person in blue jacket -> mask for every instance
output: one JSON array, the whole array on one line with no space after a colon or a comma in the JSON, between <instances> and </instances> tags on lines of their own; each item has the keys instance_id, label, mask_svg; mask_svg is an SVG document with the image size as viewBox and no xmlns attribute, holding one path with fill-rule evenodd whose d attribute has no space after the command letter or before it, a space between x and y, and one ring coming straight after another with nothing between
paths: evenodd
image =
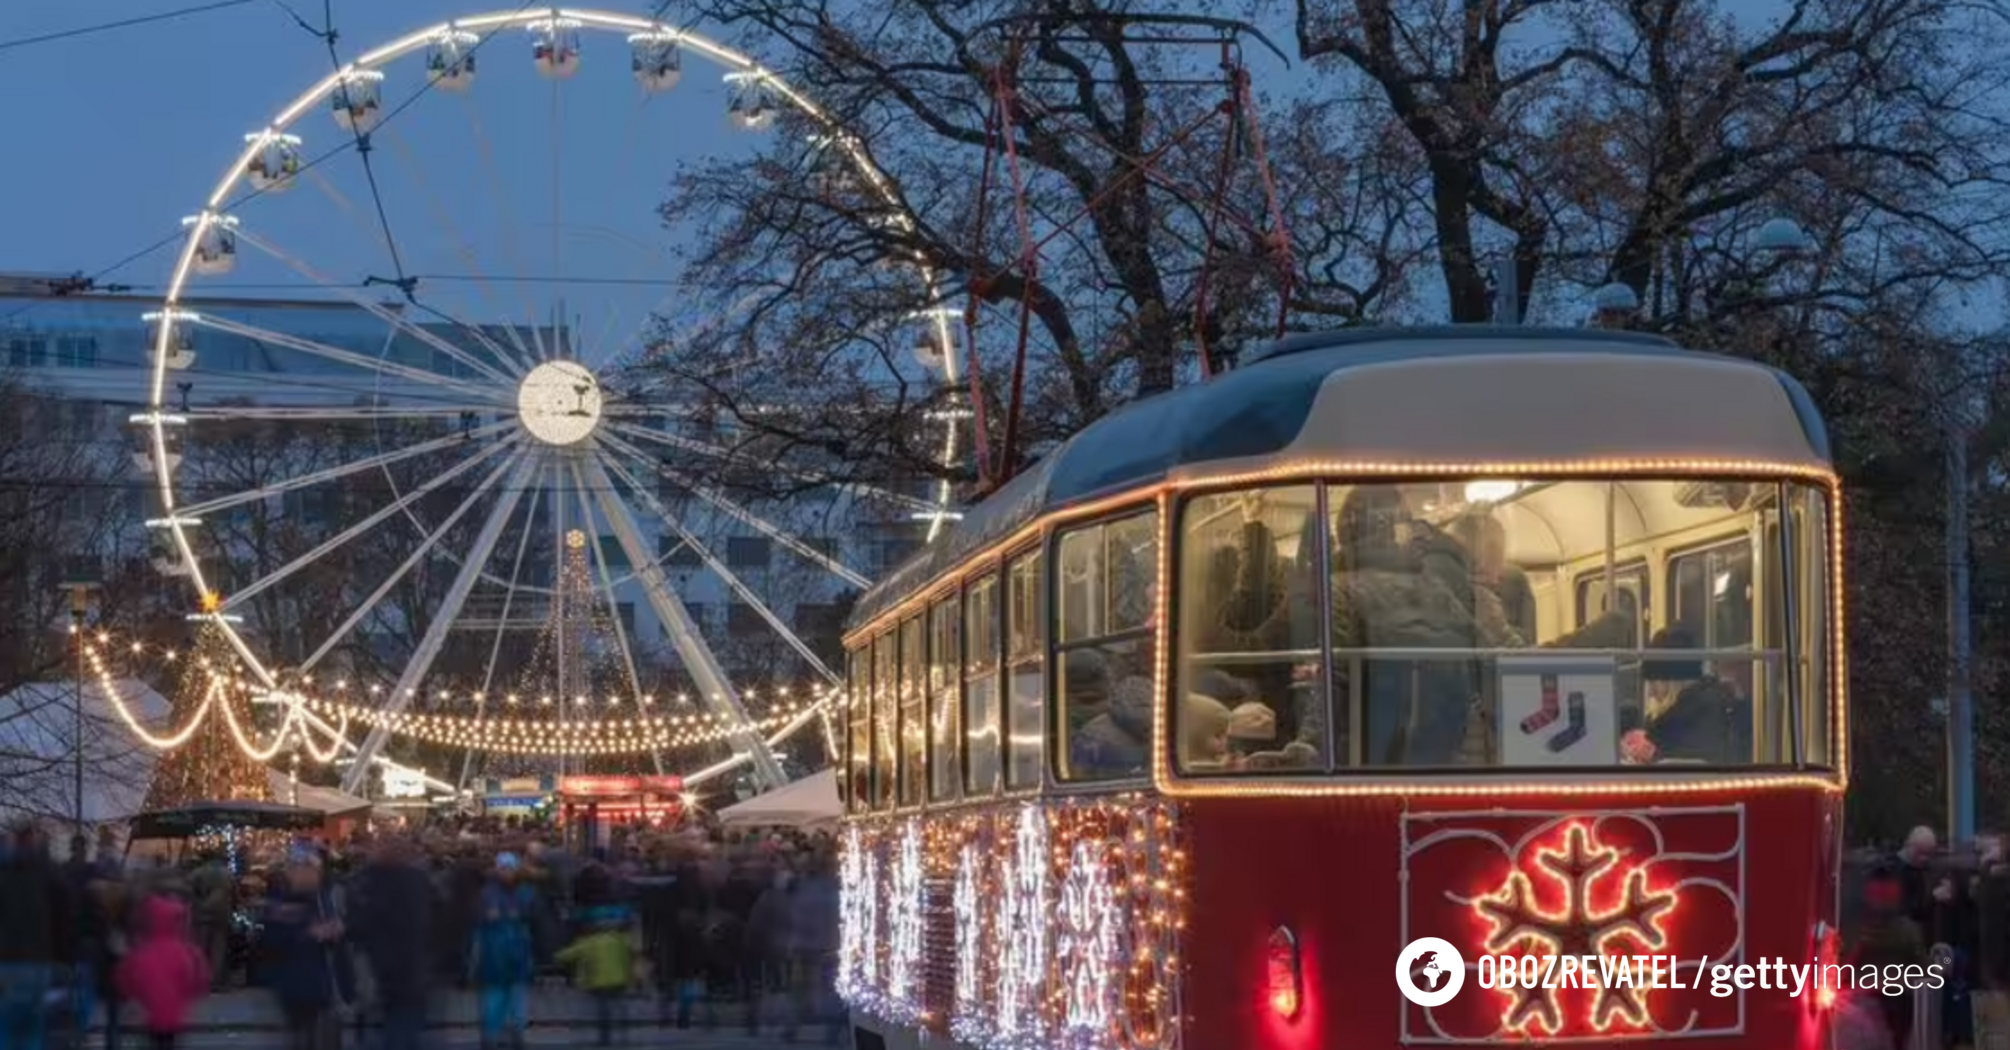
<instances>
[{"instance_id":1,"label":"person in blue jacket","mask_svg":"<svg viewBox=\"0 0 2010 1050\"><path fill-rule=\"evenodd\" d=\"M504 1047L522 1047L527 1023L527 999L535 967L531 925L537 905L536 891L522 879L521 860L512 852L499 853L494 872L482 891L473 948L472 977L479 994L481 1038L484 1050L500 1050Z\"/></svg>"}]
</instances>

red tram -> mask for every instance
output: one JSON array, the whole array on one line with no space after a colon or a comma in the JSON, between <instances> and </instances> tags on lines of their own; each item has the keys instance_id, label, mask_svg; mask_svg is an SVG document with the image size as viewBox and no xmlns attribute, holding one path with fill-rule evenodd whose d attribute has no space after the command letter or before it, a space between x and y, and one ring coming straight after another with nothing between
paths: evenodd
<instances>
[{"instance_id":1,"label":"red tram","mask_svg":"<svg viewBox=\"0 0 2010 1050\"><path fill-rule=\"evenodd\" d=\"M851 631L844 778L848 802L840 989L851 1005L856 1046L1096 1050L1352 1050L1537 1041L1619 1048L1677 1039L1693 1049L1811 1050L1825 1041L1825 997L1711 983L1711 966L1818 960L1832 948L1846 756L1839 492L1822 425L1802 387L1775 370L1642 337L1596 331L1474 328L1300 336L1215 381L1142 402L1084 429L862 599ZM1676 956L1659 987L1514 991L1479 987L1477 959L1486 956ZM1420 1006L1398 991L1406 944L1439 937L1459 955L1466 979L1450 1001Z\"/></svg>"}]
</instances>

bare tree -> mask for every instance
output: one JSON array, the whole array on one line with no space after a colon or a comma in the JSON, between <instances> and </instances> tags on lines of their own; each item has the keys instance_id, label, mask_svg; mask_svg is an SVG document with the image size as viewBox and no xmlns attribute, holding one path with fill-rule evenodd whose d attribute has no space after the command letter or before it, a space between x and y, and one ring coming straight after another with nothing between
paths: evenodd
<instances>
[{"instance_id":1,"label":"bare tree","mask_svg":"<svg viewBox=\"0 0 2010 1050\"><path fill-rule=\"evenodd\" d=\"M749 172L742 163L699 164L680 175L664 216L702 228L686 274L692 286L738 302L754 293L743 318L685 346L665 341L651 357L668 389L716 406L750 456L814 467L820 475L892 485L924 478L971 479L969 457L946 463L928 414L970 403L944 387L918 311L977 300L985 414L997 424L1022 306L1033 320L1021 447L1033 454L1116 406L1190 378L1201 339L1225 355L1272 330L1286 285L1271 274L1283 230L1303 261L1292 275L1293 306L1347 324L1369 318L1401 290L1402 252L1379 254L1381 207L1334 206L1354 183L1408 178L1379 165L1337 165L1313 147L1316 129L1345 123L1345 113L1317 106L1278 114L1240 102L1226 119L1208 121L1229 98L1220 50L1139 43L1154 27L1126 28L1127 3L1080 2L1057 6L1045 21L986 28L1022 5L905 0L883 5L829 5L807 0L760 0L716 4L711 17L745 32L748 44L827 110L887 177L912 227L890 220L887 202L793 126ZM1000 77L1013 78L1010 127L1027 221L1051 238L1036 273L1021 265L1020 215L1004 162L985 172ZM1247 153L1274 141L1277 167L1292 172L1279 231ZM932 302L912 272L918 263L940 275L949 300ZM1223 152L1237 162L1224 180Z\"/></svg>"}]
</instances>

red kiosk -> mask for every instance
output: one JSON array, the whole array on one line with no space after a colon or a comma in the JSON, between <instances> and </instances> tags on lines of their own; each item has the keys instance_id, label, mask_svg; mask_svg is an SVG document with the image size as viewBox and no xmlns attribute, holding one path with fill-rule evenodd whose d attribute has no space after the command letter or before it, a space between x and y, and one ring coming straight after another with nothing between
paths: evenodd
<instances>
[{"instance_id":1,"label":"red kiosk","mask_svg":"<svg viewBox=\"0 0 2010 1050\"><path fill-rule=\"evenodd\" d=\"M684 811L682 777L671 775L641 776L587 775L562 777L559 782L558 798L562 825L568 829L579 828L583 842L588 846L605 844L608 837L606 830L618 825L638 823L653 826L667 822L674 823Z\"/></svg>"}]
</instances>

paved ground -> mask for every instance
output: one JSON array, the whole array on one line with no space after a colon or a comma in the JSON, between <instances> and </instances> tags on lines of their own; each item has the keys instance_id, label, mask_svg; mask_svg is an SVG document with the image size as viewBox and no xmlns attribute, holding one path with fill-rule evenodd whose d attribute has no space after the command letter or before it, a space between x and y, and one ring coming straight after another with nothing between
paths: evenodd
<instances>
[{"instance_id":1,"label":"paved ground","mask_svg":"<svg viewBox=\"0 0 2010 1050\"><path fill-rule=\"evenodd\" d=\"M773 1036L749 1037L740 1031L732 1034L649 1030L626 1033L616 1045L619 1050L822 1050L821 1032L814 1038L805 1037L790 1045ZM179 1050L283 1050L284 1043L277 1032L206 1032L189 1034L178 1043ZM542 1030L532 1029L526 1044L532 1050L563 1047L590 1050L596 1045L591 1035L574 1030ZM426 1050L478 1050L479 1043L472 1031L437 1032ZM346 1040L344 1050L371 1050L373 1044ZM128 1040L121 1050L145 1050L144 1043ZM101 1045L94 1040L89 1050L96 1050Z\"/></svg>"},{"instance_id":2,"label":"paved ground","mask_svg":"<svg viewBox=\"0 0 2010 1050\"><path fill-rule=\"evenodd\" d=\"M724 1003L719 1009L719 1029L708 1032L701 1029L679 1030L658 1023L658 1005L652 997L635 997L626 1004L631 1025L618 1033L618 1045L626 1050L783 1050L790 1047L815 1048L825 1046L823 1026L804 1026L796 1043L785 1043L776 1035L748 1036L744 1031L745 1007ZM198 1006L180 1050L261 1050L281 1047L280 1019L269 995L260 991L238 991L209 997ZM532 1024L527 1041L528 1047L592 1047L596 1043L591 1002L583 995L561 986L534 989L529 1010ZM468 992L443 994L434 1011L431 1050L474 1050L478 1046L475 1000ZM359 1042L351 1028L345 1040L346 1050L369 1050L376 1042L372 1031ZM127 1038L121 1046L144 1050L144 1039ZM777 1018L785 1005L776 999L767 1009ZM85 1050L97 1050L102 1036L94 1035Z\"/></svg>"},{"instance_id":3,"label":"paved ground","mask_svg":"<svg viewBox=\"0 0 2010 1050\"><path fill-rule=\"evenodd\" d=\"M621 1050L823 1050L824 1042L807 1038L791 1044L773 1036L749 1036L743 1032L728 1034L696 1032L652 1032L627 1033L615 1046ZM283 1050L284 1043L276 1032L201 1032L182 1037L178 1050ZM590 1050L596 1045L591 1034L561 1030L533 1031L524 1045L533 1050L564 1047ZM479 1043L471 1032L439 1032L425 1050L478 1050ZM344 1041L344 1050L373 1050L374 1042L359 1044L353 1039ZM120 1050L148 1050L144 1041L126 1040ZM92 1042L89 1050L98 1050L99 1042Z\"/></svg>"}]
</instances>

